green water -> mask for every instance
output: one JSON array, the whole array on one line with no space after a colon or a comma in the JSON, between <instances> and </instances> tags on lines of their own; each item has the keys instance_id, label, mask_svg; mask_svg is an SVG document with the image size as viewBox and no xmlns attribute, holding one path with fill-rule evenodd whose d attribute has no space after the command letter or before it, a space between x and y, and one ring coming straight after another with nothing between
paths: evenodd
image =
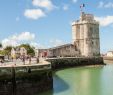
<instances>
[{"instance_id":1,"label":"green water","mask_svg":"<svg viewBox=\"0 0 113 95\"><path fill-rule=\"evenodd\" d=\"M50 92L43 93L40 95L113 95L113 65L109 65L109 64L105 66L93 67L85 67L75 68L67 69L59 71L58 70L54 76L54 80L53 85L54 87L53 92L48 91Z\"/></svg>"}]
</instances>

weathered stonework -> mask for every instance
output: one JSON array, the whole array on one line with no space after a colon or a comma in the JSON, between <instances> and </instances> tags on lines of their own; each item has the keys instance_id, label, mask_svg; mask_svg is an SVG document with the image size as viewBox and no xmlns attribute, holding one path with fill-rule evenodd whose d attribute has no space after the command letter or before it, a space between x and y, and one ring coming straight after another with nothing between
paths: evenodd
<instances>
[{"instance_id":1,"label":"weathered stonework","mask_svg":"<svg viewBox=\"0 0 113 95\"><path fill-rule=\"evenodd\" d=\"M72 35L73 43L76 47L77 46L79 52L80 50L80 55L83 56L87 57L90 56L100 56L100 46L99 31L99 24L95 19L94 21L94 16L91 14L85 14L83 11L81 14L80 20L78 20L72 23Z\"/></svg>"},{"instance_id":2,"label":"weathered stonework","mask_svg":"<svg viewBox=\"0 0 113 95\"><path fill-rule=\"evenodd\" d=\"M53 85L52 70L50 69L45 69L44 70L45 66L44 65L42 70L41 68L43 67L42 66L23 66L21 67L6 67L0 68L0 95L37 95L41 92L49 90L52 90L53 89Z\"/></svg>"},{"instance_id":3,"label":"weathered stonework","mask_svg":"<svg viewBox=\"0 0 113 95\"><path fill-rule=\"evenodd\" d=\"M99 58L100 54L100 45L99 30L99 22L98 22L95 20L93 15L91 14L86 14L83 12L82 12L79 20L73 22L72 25L72 44L66 44L59 46L47 49L46 48L47 55L48 53L47 57L77 57L75 56L84 57L93 57L98 56ZM43 52L42 50L41 52Z\"/></svg>"},{"instance_id":4,"label":"weathered stonework","mask_svg":"<svg viewBox=\"0 0 113 95\"><path fill-rule=\"evenodd\" d=\"M64 57L66 58L50 58L46 60L50 62L51 62L52 68L54 70L62 69L72 67L82 66L95 65L105 65L103 61L103 58L101 57L88 57L90 58L86 57L76 57L78 58L72 57L66 57L68 58Z\"/></svg>"}]
</instances>

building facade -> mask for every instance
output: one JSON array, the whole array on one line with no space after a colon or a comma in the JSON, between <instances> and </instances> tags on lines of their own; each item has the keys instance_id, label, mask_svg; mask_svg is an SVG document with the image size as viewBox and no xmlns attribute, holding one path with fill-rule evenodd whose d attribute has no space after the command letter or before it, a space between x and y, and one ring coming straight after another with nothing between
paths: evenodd
<instances>
[{"instance_id":1,"label":"building facade","mask_svg":"<svg viewBox=\"0 0 113 95\"><path fill-rule=\"evenodd\" d=\"M39 49L39 50L38 54L39 53L38 55L40 56L52 58L50 57L75 57L80 55L76 48L73 44L65 44L63 45L62 45L55 47L47 49Z\"/></svg>"},{"instance_id":2,"label":"building facade","mask_svg":"<svg viewBox=\"0 0 113 95\"><path fill-rule=\"evenodd\" d=\"M12 48L11 51L11 56L12 58L16 58L16 52L15 48Z\"/></svg>"},{"instance_id":3,"label":"building facade","mask_svg":"<svg viewBox=\"0 0 113 95\"><path fill-rule=\"evenodd\" d=\"M91 56L89 57L94 56L100 56L100 46L99 31L99 22L98 22L95 20L93 15L91 14L86 14L83 12L82 11L80 18L80 20L74 21L72 24L72 42L77 48L80 53L81 56L87 56L85 57Z\"/></svg>"},{"instance_id":4,"label":"building facade","mask_svg":"<svg viewBox=\"0 0 113 95\"><path fill-rule=\"evenodd\" d=\"M108 57L113 57L113 51L108 51L106 55Z\"/></svg>"},{"instance_id":5,"label":"building facade","mask_svg":"<svg viewBox=\"0 0 113 95\"><path fill-rule=\"evenodd\" d=\"M51 48L43 50L39 50L39 55L44 55L45 53L43 52L47 52L47 56L50 57L73 57L78 56L87 57L100 56L100 45L99 30L99 22L95 20L93 15L91 14L87 14L83 12L82 12L79 20L73 22L72 25L72 44L67 44Z\"/></svg>"},{"instance_id":6,"label":"building facade","mask_svg":"<svg viewBox=\"0 0 113 95\"><path fill-rule=\"evenodd\" d=\"M27 50L23 47L19 47L21 48L12 48L11 51L11 57L13 58L17 58L21 56L27 56Z\"/></svg>"},{"instance_id":7,"label":"building facade","mask_svg":"<svg viewBox=\"0 0 113 95\"><path fill-rule=\"evenodd\" d=\"M74 57L79 56L79 53L76 48L73 44L65 44L60 46L59 46L48 49L48 57Z\"/></svg>"},{"instance_id":8,"label":"building facade","mask_svg":"<svg viewBox=\"0 0 113 95\"><path fill-rule=\"evenodd\" d=\"M23 47L21 47L19 53L20 51L20 55L22 56L24 56L22 55L27 56L27 50Z\"/></svg>"}]
</instances>

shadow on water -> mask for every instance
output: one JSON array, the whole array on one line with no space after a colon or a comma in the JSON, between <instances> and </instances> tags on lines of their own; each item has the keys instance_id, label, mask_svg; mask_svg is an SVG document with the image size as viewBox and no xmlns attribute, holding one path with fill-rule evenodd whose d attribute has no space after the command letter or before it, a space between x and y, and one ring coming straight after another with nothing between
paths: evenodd
<instances>
[{"instance_id":1,"label":"shadow on water","mask_svg":"<svg viewBox=\"0 0 113 95\"><path fill-rule=\"evenodd\" d=\"M55 74L53 78L53 87L54 93L59 93L64 91L68 89L69 89L69 85L62 79L57 75Z\"/></svg>"}]
</instances>

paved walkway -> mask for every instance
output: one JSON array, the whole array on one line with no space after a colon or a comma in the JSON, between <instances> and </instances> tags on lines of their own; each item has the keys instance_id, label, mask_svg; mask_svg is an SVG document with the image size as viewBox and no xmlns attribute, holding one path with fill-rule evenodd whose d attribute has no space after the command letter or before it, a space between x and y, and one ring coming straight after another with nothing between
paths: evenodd
<instances>
[{"instance_id":1,"label":"paved walkway","mask_svg":"<svg viewBox=\"0 0 113 95\"><path fill-rule=\"evenodd\" d=\"M25 64L24 62L21 61L23 60L17 59L19 60L15 60L8 62L0 63L0 67L6 67L19 66L32 66L37 65L35 66L40 65L44 65L48 64L49 66L50 63L44 60L46 59L42 58L39 58L39 63L37 63L36 59L32 58L31 63L29 63L29 60L25 60Z\"/></svg>"}]
</instances>

